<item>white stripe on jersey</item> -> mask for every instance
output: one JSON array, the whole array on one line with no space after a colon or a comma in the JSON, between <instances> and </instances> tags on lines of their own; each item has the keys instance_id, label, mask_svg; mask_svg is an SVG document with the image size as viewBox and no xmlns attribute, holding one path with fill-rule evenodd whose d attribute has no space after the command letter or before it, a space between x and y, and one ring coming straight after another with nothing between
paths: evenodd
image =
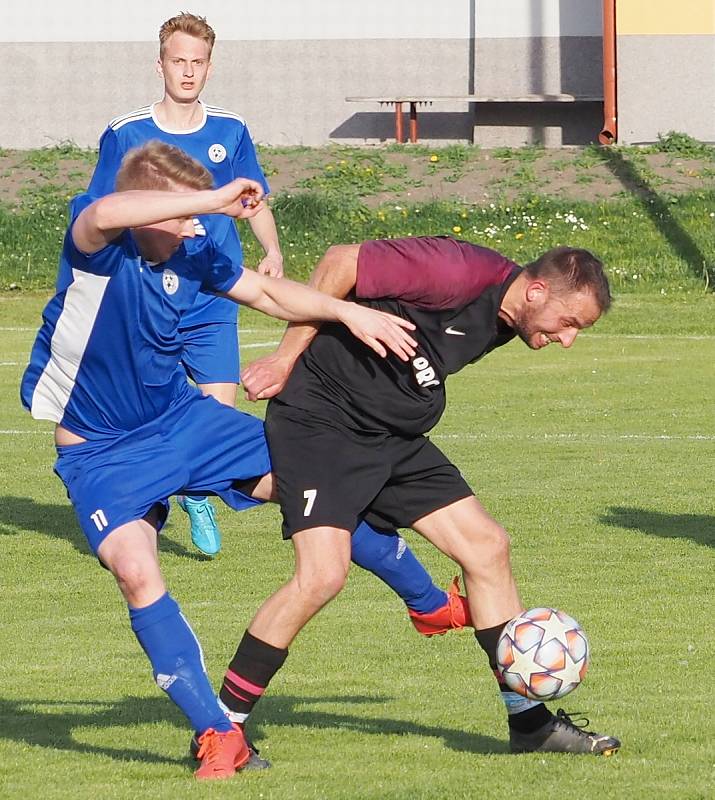
<instances>
[{"instance_id":1,"label":"white stripe on jersey","mask_svg":"<svg viewBox=\"0 0 715 800\"><path fill-rule=\"evenodd\" d=\"M36 419L47 419L58 423L63 419L65 409L75 384L75 380L97 316L110 277L97 275L72 269L74 281L67 289L63 308L57 321L51 340L51 357L37 383L32 396L31 415Z\"/></svg>"},{"instance_id":2,"label":"white stripe on jersey","mask_svg":"<svg viewBox=\"0 0 715 800\"><path fill-rule=\"evenodd\" d=\"M146 106L123 115L116 117L109 122L109 127L115 130L117 130L127 123L137 120L151 118L152 114L152 106Z\"/></svg>"},{"instance_id":3,"label":"white stripe on jersey","mask_svg":"<svg viewBox=\"0 0 715 800\"><path fill-rule=\"evenodd\" d=\"M246 126L245 119L239 115L219 107L209 106L205 106L206 111L208 116L214 116L235 119L245 126Z\"/></svg>"}]
</instances>

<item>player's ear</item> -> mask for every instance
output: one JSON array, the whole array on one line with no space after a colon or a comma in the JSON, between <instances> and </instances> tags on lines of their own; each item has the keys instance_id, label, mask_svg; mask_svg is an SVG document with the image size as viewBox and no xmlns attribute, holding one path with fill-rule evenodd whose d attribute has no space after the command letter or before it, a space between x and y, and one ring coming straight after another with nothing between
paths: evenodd
<instances>
[{"instance_id":1,"label":"player's ear","mask_svg":"<svg viewBox=\"0 0 715 800\"><path fill-rule=\"evenodd\" d=\"M162 62L160 56L157 60L155 68L158 75L162 77L164 76Z\"/></svg>"},{"instance_id":2,"label":"player's ear","mask_svg":"<svg viewBox=\"0 0 715 800\"><path fill-rule=\"evenodd\" d=\"M543 301L546 297L548 289L545 283L541 280L531 280L526 287L526 298L528 302Z\"/></svg>"},{"instance_id":3,"label":"player's ear","mask_svg":"<svg viewBox=\"0 0 715 800\"><path fill-rule=\"evenodd\" d=\"M207 81L210 77L211 77L213 64L210 60L208 66L206 76Z\"/></svg>"}]
</instances>

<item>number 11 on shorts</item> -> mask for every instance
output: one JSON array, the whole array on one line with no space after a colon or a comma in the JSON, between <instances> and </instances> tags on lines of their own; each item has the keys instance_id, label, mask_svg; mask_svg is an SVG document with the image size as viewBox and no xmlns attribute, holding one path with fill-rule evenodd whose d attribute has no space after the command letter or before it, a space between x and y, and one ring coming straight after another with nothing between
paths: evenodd
<instances>
[{"instance_id":1,"label":"number 11 on shorts","mask_svg":"<svg viewBox=\"0 0 715 800\"><path fill-rule=\"evenodd\" d=\"M312 510L317 494L317 489L309 489L304 491L303 495L306 501L306 504L303 513L304 517L308 517Z\"/></svg>"}]
</instances>

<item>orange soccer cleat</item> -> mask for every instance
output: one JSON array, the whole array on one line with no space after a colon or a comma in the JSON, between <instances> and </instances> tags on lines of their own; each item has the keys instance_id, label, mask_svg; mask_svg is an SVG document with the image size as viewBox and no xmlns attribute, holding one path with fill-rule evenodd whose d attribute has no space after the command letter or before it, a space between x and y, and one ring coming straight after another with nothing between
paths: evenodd
<instances>
[{"instance_id":1,"label":"orange soccer cleat","mask_svg":"<svg viewBox=\"0 0 715 800\"><path fill-rule=\"evenodd\" d=\"M243 766L249 761L250 753L242 731L238 726L234 726L233 730L226 732L218 732L211 728L205 731L199 738L200 747L196 758L202 762L194 774L197 780L213 780L230 778Z\"/></svg>"},{"instance_id":2,"label":"orange soccer cleat","mask_svg":"<svg viewBox=\"0 0 715 800\"><path fill-rule=\"evenodd\" d=\"M459 577L457 575L447 589L448 599L446 604L433 612L423 613L409 610L410 619L418 632L426 636L440 635L444 634L450 630L473 626L469 608L467 598L460 595Z\"/></svg>"}]
</instances>

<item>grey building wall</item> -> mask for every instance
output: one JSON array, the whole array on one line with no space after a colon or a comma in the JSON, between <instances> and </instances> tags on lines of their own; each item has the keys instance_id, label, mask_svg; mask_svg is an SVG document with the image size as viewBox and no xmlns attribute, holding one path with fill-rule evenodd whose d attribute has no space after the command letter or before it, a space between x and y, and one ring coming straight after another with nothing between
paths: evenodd
<instances>
[{"instance_id":1,"label":"grey building wall","mask_svg":"<svg viewBox=\"0 0 715 800\"><path fill-rule=\"evenodd\" d=\"M618 78L618 140L622 144L652 142L657 140L658 134L673 131L685 132L702 141L715 142L715 35L646 36L630 35L618 37L617 48Z\"/></svg>"},{"instance_id":2,"label":"grey building wall","mask_svg":"<svg viewBox=\"0 0 715 800\"><path fill-rule=\"evenodd\" d=\"M599 37L537 37L528 38L233 41L222 41L214 54L214 71L204 93L205 100L244 115L256 141L274 145L380 142L394 137L394 114L388 107L345 102L347 96L377 96L401 93L460 95L472 92L509 97L526 93L567 93L592 95L601 93L601 45ZM0 45L5 74L0 90L0 102L6 111L0 120L0 146L8 148L38 147L69 140L83 146L92 146L110 118L161 98L162 83L153 68L157 51L154 42L7 42ZM420 112L421 139L428 142L475 141L489 145L542 141L551 145L592 141L600 128L600 109L592 104L534 106L505 104L482 106L438 103Z\"/></svg>"}]
</instances>

